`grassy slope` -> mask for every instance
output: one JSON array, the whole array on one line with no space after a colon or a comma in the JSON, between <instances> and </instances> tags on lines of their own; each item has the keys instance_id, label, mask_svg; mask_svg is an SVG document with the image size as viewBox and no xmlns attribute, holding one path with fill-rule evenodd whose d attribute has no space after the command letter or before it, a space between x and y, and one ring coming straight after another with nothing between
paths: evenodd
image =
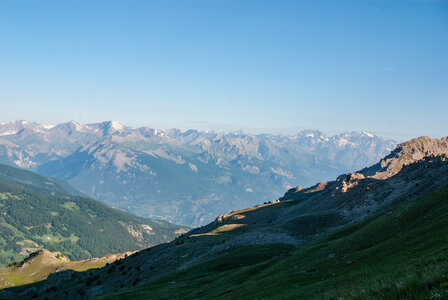
<instances>
[{"instance_id":1,"label":"grassy slope","mask_svg":"<svg viewBox=\"0 0 448 300\"><path fill-rule=\"evenodd\" d=\"M17 264L17 263L4 269L0 269L0 288L11 286L18 286L41 281L47 278L49 274L57 270L65 270L70 269L79 272L85 271L94 268L99 268L104 267L106 263L114 261L115 255L111 255L103 257L100 259L96 259L77 261L71 261L67 258L63 256L58 252L51 253L44 250L46 252L40 254L36 257L32 258L31 261L23 265Z\"/></svg>"},{"instance_id":2,"label":"grassy slope","mask_svg":"<svg viewBox=\"0 0 448 300\"><path fill-rule=\"evenodd\" d=\"M147 284L135 287L123 292L104 297L104 299L191 298L220 298L224 299L257 298L303 298L384 299L441 299L448 296L448 191L444 191L421 200L409 207L401 206L392 213L378 216L348 227L330 236L315 241L303 247L293 248L281 245L259 246L250 246L239 249L226 255L169 275Z\"/></svg>"}]
</instances>

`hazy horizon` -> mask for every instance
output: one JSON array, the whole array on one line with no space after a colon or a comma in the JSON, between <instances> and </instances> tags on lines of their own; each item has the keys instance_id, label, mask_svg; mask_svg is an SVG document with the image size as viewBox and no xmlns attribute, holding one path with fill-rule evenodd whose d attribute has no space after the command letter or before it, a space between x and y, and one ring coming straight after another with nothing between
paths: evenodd
<instances>
[{"instance_id":1,"label":"hazy horizon","mask_svg":"<svg viewBox=\"0 0 448 300\"><path fill-rule=\"evenodd\" d=\"M270 129L262 128L264 129L251 128L244 130L240 128L224 130L223 129L195 128L188 127L184 128L174 127L156 127L148 124L139 126L133 126L114 120L103 120L87 122L80 122L76 120L69 120L55 123L30 120L16 119L18 120L1 121L0 125L10 123L16 121L23 121L38 124L51 126L55 126L73 121L81 125L96 124L107 122L119 122L122 126L134 129L144 127L159 130L166 130L177 129L185 132L189 130L195 130L205 132L224 133L222 134L234 133L251 134L255 135L264 134L290 136L295 135L303 131L316 131L324 133L330 137L340 134L353 132L373 134L387 140L393 140L397 142L403 142L421 136L413 136L397 138L396 136L389 136L380 132L368 131L364 131L355 129L342 131L325 130L320 128L309 128L305 127L301 128L280 128ZM432 138L440 138L448 136L448 134L439 136L431 135L427 135Z\"/></svg>"}]
</instances>

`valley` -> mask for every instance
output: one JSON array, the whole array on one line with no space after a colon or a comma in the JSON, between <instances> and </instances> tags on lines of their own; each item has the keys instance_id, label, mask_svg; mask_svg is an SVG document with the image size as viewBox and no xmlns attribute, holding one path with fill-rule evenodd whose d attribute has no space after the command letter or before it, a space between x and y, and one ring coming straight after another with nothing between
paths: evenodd
<instances>
[{"instance_id":1,"label":"valley","mask_svg":"<svg viewBox=\"0 0 448 300\"><path fill-rule=\"evenodd\" d=\"M62 281L48 291L43 289L45 281L5 290L6 299L34 287L36 292L29 294L30 298L58 298L79 299L97 297L104 299L190 298L207 299L255 298L354 299L373 297L390 299L405 298L410 295L417 298L443 298L448 292L447 216L448 178L448 138L434 139L422 137L398 145L396 149L378 163L354 173L342 175L333 181L319 183L308 188L297 187L289 190L278 200L221 215L208 225L196 228L170 242L142 250L100 269L74 273L71 281Z\"/></svg>"},{"instance_id":2,"label":"valley","mask_svg":"<svg viewBox=\"0 0 448 300\"><path fill-rule=\"evenodd\" d=\"M121 210L111 208L83 195L64 182L24 170L0 164L0 265L4 266L12 262L19 261L39 249L53 250L62 252L73 260L93 258L111 253L117 253L138 250L161 243L166 242L187 231L187 227L179 226L163 221L137 217Z\"/></svg>"}]
</instances>

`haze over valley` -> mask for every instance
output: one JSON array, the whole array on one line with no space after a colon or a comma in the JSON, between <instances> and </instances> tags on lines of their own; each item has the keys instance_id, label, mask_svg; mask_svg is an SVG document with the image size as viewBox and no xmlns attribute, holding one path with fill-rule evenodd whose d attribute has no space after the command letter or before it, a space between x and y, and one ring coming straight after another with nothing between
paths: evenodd
<instances>
[{"instance_id":1,"label":"haze over valley","mask_svg":"<svg viewBox=\"0 0 448 300\"><path fill-rule=\"evenodd\" d=\"M307 130L291 136L266 134L254 135L240 132L220 133L193 130L183 131L176 129L162 130L145 127L134 129L113 121L89 124L80 124L73 121L56 125L47 125L24 121L14 121L0 124L0 162L38 172L43 175L65 180L78 190L98 200L141 216L167 220L174 223L190 226L203 225L211 221L219 214L277 199L283 194L284 190L297 185L308 186L320 181L333 179L341 174L368 166L390 152L396 145L395 141L384 139L371 133L361 132L349 132L331 136L319 131Z\"/></svg>"}]
</instances>

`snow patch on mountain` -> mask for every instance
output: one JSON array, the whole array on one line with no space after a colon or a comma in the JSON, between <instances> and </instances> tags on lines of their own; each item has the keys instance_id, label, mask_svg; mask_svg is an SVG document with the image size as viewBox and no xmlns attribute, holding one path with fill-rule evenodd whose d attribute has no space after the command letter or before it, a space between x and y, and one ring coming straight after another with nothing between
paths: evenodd
<instances>
[{"instance_id":1,"label":"snow patch on mountain","mask_svg":"<svg viewBox=\"0 0 448 300\"><path fill-rule=\"evenodd\" d=\"M191 170L195 172L198 172L198 168L195 164L188 162L188 164Z\"/></svg>"}]
</instances>

